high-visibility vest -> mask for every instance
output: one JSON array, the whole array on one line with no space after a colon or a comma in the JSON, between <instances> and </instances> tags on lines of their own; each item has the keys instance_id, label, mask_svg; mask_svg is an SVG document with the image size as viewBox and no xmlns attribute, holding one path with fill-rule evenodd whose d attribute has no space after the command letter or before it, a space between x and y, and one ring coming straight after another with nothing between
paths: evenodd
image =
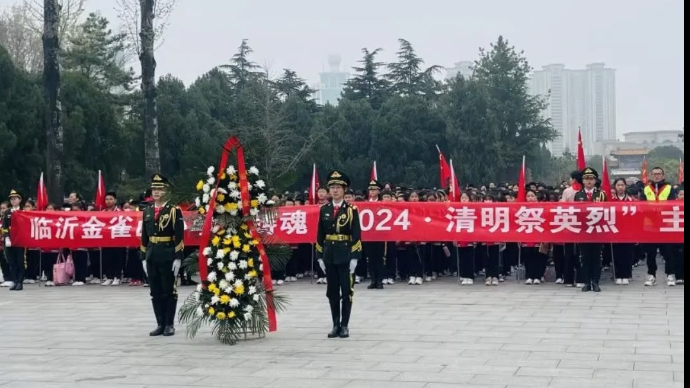
<instances>
[{"instance_id":1,"label":"high-visibility vest","mask_svg":"<svg viewBox=\"0 0 690 388\"><path fill-rule=\"evenodd\" d=\"M649 201L667 201L672 191L672 186L666 183L658 192L650 185L646 186L644 190L645 197Z\"/></svg>"}]
</instances>

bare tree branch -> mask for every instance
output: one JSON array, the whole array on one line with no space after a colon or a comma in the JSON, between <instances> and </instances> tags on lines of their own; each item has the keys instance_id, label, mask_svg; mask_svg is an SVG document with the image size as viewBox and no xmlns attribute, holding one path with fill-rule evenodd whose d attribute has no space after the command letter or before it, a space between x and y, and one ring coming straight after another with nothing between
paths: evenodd
<instances>
[{"instance_id":1,"label":"bare tree branch","mask_svg":"<svg viewBox=\"0 0 690 388\"><path fill-rule=\"evenodd\" d=\"M86 0L58 0L58 16L59 20L58 29L58 38L61 43L61 50L67 49L69 42L69 38L74 35L85 11L85 6ZM43 0L24 0L23 5L28 9L28 16L27 20L29 29L39 36L43 33L43 15L44 9Z\"/></svg>"},{"instance_id":2,"label":"bare tree branch","mask_svg":"<svg viewBox=\"0 0 690 388\"><path fill-rule=\"evenodd\" d=\"M140 0L116 0L116 4L115 9L122 24L121 27L122 32L126 34L127 38L126 52L125 57L129 60L140 55L141 51L140 35L141 29ZM156 50L162 46L164 42L164 33L169 25L169 18L173 11L176 4L176 0L156 0L154 3L154 16L156 20L154 28Z\"/></svg>"}]
</instances>

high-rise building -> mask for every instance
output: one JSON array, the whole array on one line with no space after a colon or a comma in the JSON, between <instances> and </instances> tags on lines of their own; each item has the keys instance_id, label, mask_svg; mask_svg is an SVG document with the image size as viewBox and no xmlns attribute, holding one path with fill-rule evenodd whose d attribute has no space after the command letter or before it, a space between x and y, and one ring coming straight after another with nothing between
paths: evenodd
<instances>
[{"instance_id":1,"label":"high-rise building","mask_svg":"<svg viewBox=\"0 0 690 388\"><path fill-rule=\"evenodd\" d=\"M595 149L595 144L616 139L616 109L615 70L608 68L602 63L589 64L585 70L573 70L567 69L561 64L548 65L533 73L530 83L530 90L531 94L545 97L549 105L543 113L545 117L550 118L558 136L549 144L549 148L554 156L561 156L567 149L575 153L577 145L577 131L581 126L583 137L583 145L587 154L591 154L591 150Z\"/></svg>"},{"instance_id":2,"label":"high-rise building","mask_svg":"<svg viewBox=\"0 0 690 388\"><path fill-rule=\"evenodd\" d=\"M452 68L446 68L446 81L455 78L459 74L466 78L472 77L474 62L470 61L462 61L460 62L456 62Z\"/></svg>"},{"instance_id":3,"label":"high-rise building","mask_svg":"<svg viewBox=\"0 0 690 388\"><path fill-rule=\"evenodd\" d=\"M345 83L349 80L350 74L341 70L341 57L338 55L331 55L328 57L329 67L329 72L320 72L320 83L313 86L316 90L315 97L316 102L321 105L331 104L332 105L337 105L342 93Z\"/></svg>"}]
</instances>

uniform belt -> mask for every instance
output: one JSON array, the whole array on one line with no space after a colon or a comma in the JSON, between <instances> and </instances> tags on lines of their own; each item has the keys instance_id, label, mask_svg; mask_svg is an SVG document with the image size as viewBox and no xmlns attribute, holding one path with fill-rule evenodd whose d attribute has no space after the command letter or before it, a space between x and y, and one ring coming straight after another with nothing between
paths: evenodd
<instances>
[{"instance_id":1,"label":"uniform belt","mask_svg":"<svg viewBox=\"0 0 690 388\"><path fill-rule=\"evenodd\" d=\"M153 244L155 244L173 242L173 238L169 236L160 237L154 236L151 237L149 237L149 242Z\"/></svg>"},{"instance_id":2,"label":"uniform belt","mask_svg":"<svg viewBox=\"0 0 690 388\"><path fill-rule=\"evenodd\" d=\"M342 241L351 241L351 236L347 235L339 234L335 234L331 235L326 235L325 241L333 241L337 242Z\"/></svg>"}]
</instances>

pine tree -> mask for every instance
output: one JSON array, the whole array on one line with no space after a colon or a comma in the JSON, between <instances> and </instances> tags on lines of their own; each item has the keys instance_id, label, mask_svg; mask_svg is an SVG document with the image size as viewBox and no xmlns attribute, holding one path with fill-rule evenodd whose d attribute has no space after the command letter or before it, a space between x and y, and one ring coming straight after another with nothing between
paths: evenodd
<instances>
[{"instance_id":1,"label":"pine tree","mask_svg":"<svg viewBox=\"0 0 690 388\"><path fill-rule=\"evenodd\" d=\"M244 90L251 81L261 77L265 74L257 69L261 68L254 62L249 59L249 55L253 53L253 49L248 45L248 39L243 39L241 44L238 49L238 52L234 55L230 61L230 64L220 66L220 68L227 70L235 88L240 91Z\"/></svg>"},{"instance_id":2,"label":"pine tree","mask_svg":"<svg viewBox=\"0 0 690 388\"><path fill-rule=\"evenodd\" d=\"M385 76L392 83L391 91L396 94L404 96L419 95L433 96L438 89L438 85L433 76L436 72L440 71L441 67L436 65L423 69L424 60L417 55L410 42L404 39L399 39L400 48L397 53L398 61L388 65L389 73Z\"/></svg>"},{"instance_id":3,"label":"pine tree","mask_svg":"<svg viewBox=\"0 0 690 388\"><path fill-rule=\"evenodd\" d=\"M364 56L359 62L362 66L352 68L357 74L352 78L346 82L343 92L343 98L355 101L363 99L369 100L370 104L376 109L380 108L386 98L388 89L390 85L388 81L380 76L380 68L386 65L385 63L376 61L376 56L383 50L379 48L371 51L364 47L362 50Z\"/></svg>"}]
</instances>

